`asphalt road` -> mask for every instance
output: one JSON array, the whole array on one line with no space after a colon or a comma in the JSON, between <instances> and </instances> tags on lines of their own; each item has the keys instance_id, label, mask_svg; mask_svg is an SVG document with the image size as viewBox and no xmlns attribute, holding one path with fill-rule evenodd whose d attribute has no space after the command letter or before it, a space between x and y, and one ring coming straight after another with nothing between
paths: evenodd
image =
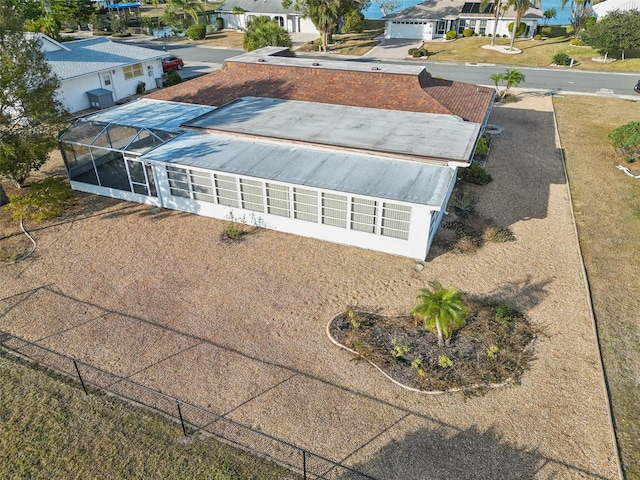
<instances>
[{"instance_id":1,"label":"asphalt road","mask_svg":"<svg viewBox=\"0 0 640 480\"><path fill-rule=\"evenodd\" d=\"M597 72L571 69L533 68L520 67L525 76L525 82L519 86L523 89L543 91L559 94L584 94L602 96L627 97L640 100L640 96L633 91L633 87L640 78L640 73L621 73ZM242 49L237 49L170 43L159 40L151 41L147 40L133 41L129 39L127 43L158 50L165 50L168 54L181 57L185 62L185 68L180 72L183 78L190 78L221 68L226 59L243 53ZM470 83L493 86L488 77L494 73L501 72L509 68L502 65L465 63L467 64L427 61L423 63L432 76ZM320 58L324 60L344 60L344 58L328 55L310 55L311 58ZM350 58L349 61L366 62L379 62L373 58L364 57L362 58ZM402 60L383 60L387 63L408 63Z\"/></svg>"}]
</instances>

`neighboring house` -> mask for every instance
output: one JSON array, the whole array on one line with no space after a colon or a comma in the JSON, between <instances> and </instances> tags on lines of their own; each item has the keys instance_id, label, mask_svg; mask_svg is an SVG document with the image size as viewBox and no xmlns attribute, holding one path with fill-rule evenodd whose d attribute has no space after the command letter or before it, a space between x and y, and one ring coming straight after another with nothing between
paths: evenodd
<instances>
[{"instance_id":1,"label":"neighboring house","mask_svg":"<svg viewBox=\"0 0 640 480\"><path fill-rule=\"evenodd\" d=\"M245 219L248 223L280 231L425 260L456 182L457 169L470 166L477 141L486 124L494 98L494 89L430 77L423 66L311 60L295 57L288 49L268 47L227 60L222 70L149 95L142 99L81 119L60 136L62 152L73 189L223 219Z\"/></svg>"},{"instance_id":2,"label":"neighboring house","mask_svg":"<svg viewBox=\"0 0 640 480\"><path fill-rule=\"evenodd\" d=\"M591 7L595 15L599 18L606 16L610 12L617 10L621 12L624 12L632 10L636 10L640 11L640 0L608 0L591 5Z\"/></svg>"},{"instance_id":3,"label":"neighboring house","mask_svg":"<svg viewBox=\"0 0 640 480\"><path fill-rule=\"evenodd\" d=\"M253 17L264 16L268 16L278 23L282 28L291 33L319 33L309 18L304 18L301 14L295 11L293 4L288 8L282 7L282 0L228 0L215 10L218 16L223 18L225 27L230 29L241 30L245 29L249 20Z\"/></svg>"},{"instance_id":4,"label":"neighboring house","mask_svg":"<svg viewBox=\"0 0 640 480\"><path fill-rule=\"evenodd\" d=\"M464 0L429 0L385 17L385 38L401 38L421 40L426 41L444 37L448 31L455 30L460 36L466 28L470 28L476 35L493 35L495 26L495 34L500 36L509 35L508 25L516 20L516 14L512 7L500 13L497 23L495 17L495 4L491 3L485 10L480 12L480 2L468 2ZM528 37L533 36L539 23L544 17L541 10L530 7L521 20L527 27L523 36Z\"/></svg>"},{"instance_id":5,"label":"neighboring house","mask_svg":"<svg viewBox=\"0 0 640 480\"><path fill-rule=\"evenodd\" d=\"M60 78L59 98L70 112L75 112L93 107L108 106L121 99L135 94L139 83L144 82L146 90L157 88L156 79L161 78L163 72L161 60L167 54L155 50L114 42L104 36L68 42L60 43L45 35L39 34L40 43L45 54L45 58L52 70ZM89 102L92 98L94 105Z\"/></svg>"}]
</instances>

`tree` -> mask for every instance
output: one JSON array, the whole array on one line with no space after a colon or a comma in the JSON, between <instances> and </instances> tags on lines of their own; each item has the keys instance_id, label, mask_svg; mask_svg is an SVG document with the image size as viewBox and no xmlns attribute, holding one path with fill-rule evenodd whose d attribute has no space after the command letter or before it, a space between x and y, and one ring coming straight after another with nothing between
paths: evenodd
<instances>
[{"instance_id":1,"label":"tree","mask_svg":"<svg viewBox=\"0 0 640 480\"><path fill-rule=\"evenodd\" d=\"M321 41L322 49L326 51L329 37L337 28L342 17L350 11L355 10L361 11L369 7L369 0L294 0L282 0L282 6L287 9L293 4L296 11L309 18L321 35Z\"/></svg>"},{"instance_id":2,"label":"tree","mask_svg":"<svg viewBox=\"0 0 640 480\"><path fill-rule=\"evenodd\" d=\"M364 31L365 23L365 19L363 14L358 10L352 10L346 14L345 20L341 30L342 33L353 33L351 32L361 33Z\"/></svg>"},{"instance_id":3,"label":"tree","mask_svg":"<svg viewBox=\"0 0 640 480\"><path fill-rule=\"evenodd\" d=\"M520 70L513 68L515 69L508 69L505 75L504 74L505 88L506 88L504 94L505 96L509 94L510 88L516 87L521 83L525 81L525 76Z\"/></svg>"},{"instance_id":4,"label":"tree","mask_svg":"<svg viewBox=\"0 0 640 480\"><path fill-rule=\"evenodd\" d=\"M49 152L57 146L57 133L65 126L66 112L56 97L59 81L46 62L37 35L25 34L22 30L22 18L16 16L16 9L9 8L0 0L0 175L22 186L32 170L37 170L46 162Z\"/></svg>"},{"instance_id":5,"label":"tree","mask_svg":"<svg viewBox=\"0 0 640 480\"><path fill-rule=\"evenodd\" d=\"M418 302L411 311L412 314L424 320L425 329L437 333L439 345L448 345L453 332L464 325L467 310L463 299L458 290L452 287L446 288L442 286L439 282L432 282L429 288L419 290L416 297Z\"/></svg>"},{"instance_id":6,"label":"tree","mask_svg":"<svg viewBox=\"0 0 640 480\"><path fill-rule=\"evenodd\" d=\"M500 98L503 94L500 92L499 88L499 84L500 84L505 80L505 76L507 76L503 73L494 73L489 76L489 79L494 83L497 93L497 94Z\"/></svg>"},{"instance_id":7,"label":"tree","mask_svg":"<svg viewBox=\"0 0 640 480\"><path fill-rule=\"evenodd\" d=\"M524 15L531 7L539 7L541 4L541 0L507 0L507 5L512 8L513 8L516 14L516 18L514 24L519 26ZM514 44L518 29L514 28L511 33L511 37L510 50L513 50Z\"/></svg>"},{"instance_id":8,"label":"tree","mask_svg":"<svg viewBox=\"0 0 640 480\"><path fill-rule=\"evenodd\" d=\"M586 44L594 48L604 54L608 52L617 54L626 50L640 48L640 12L636 10L631 10L626 12L615 11L611 12L593 25L583 31L580 38Z\"/></svg>"},{"instance_id":9,"label":"tree","mask_svg":"<svg viewBox=\"0 0 640 480\"><path fill-rule=\"evenodd\" d=\"M552 8L548 9L543 12L544 20L544 25L546 26L549 22L551 19L555 19L557 16L557 12L556 8Z\"/></svg>"},{"instance_id":10,"label":"tree","mask_svg":"<svg viewBox=\"0 0 640 480\"><path fill-rule=\"evenodd\" d=\"M388 15L398 8L399 4L399 0L372 0L378 7L384 16Z\"/></svg>"},{"instance_id":11,"label":"tree","mask_svg":"<svg viewBox=\"0 0 640 480\"><path fill-rule=\"evenodd\" d=\"M49 4L52 17L63 24L70 25L78 25L83 21L88 21L92 14L96 12L95 3L91 0L49 0Z\"/></svg>"},{"instance_id":12,"label":"tree","mask_svg":"<svg viewBox=\"0 0 640 480\"><path fill-rule=\"evenodd\" d=\"M490 2L490 0L482 0L480 4L480 11L484 13L489 13L493 9L494 18L494 22L493 33L491 37L491 46L494 46L497 29L498 24L500 16L504 11L507 6L508 5L502 1L504 0L499 0L496 2Z\"/></svg>"},{"instance_id":13,"label":"tree","mask_svg":"<svg viewBox=\"0 0 640 480\"><path fill-rule=\"evenodd\" d=\"M169 6L175 9L182 10L183 14L183 19L186 20L189 15L195 24L199 23L199 15L204 12L204 8L202 3L200 2L188 0L168 0Z\"/></svg>"},{"instance_id":14,"label":"tree","mask_svg":"<svg viewBox=\"0 0 640 480\"><path fill-rule=\"evenodd\" d=\"M600 2L600 0L571 0L570 4L571 6L571 24L574 30L573 33L574 37L578 37L584 29L586 23L589 18L593 17L593 13L591 6ZM563 12L569 0L561 0L561 9Z\"/></svg>"},{"instance_id":15,"label":"tree","mask_svg":"<svg viewBox=\"0 0 640 480\"><path fill-rule=\"evenodd\" d=\"M610 132L608 136L613 146L623 157L625 161L631 163L636 161L640 161L640 122L634 121L620 126Z\"/></svg>"},{"instance_id":16,"label":"tree","mask_svg":"<svg viewBox=\"0 0 640 480\"><path fill-rule=\"evenodd\" d=\"M247 25L243 38L243 48L247 51L252 51L267 46L274 46L291 47L291 41L288 32L281 27L277 23L267 16L261 16L250 19Z\"/></svg>"}]
</instances>

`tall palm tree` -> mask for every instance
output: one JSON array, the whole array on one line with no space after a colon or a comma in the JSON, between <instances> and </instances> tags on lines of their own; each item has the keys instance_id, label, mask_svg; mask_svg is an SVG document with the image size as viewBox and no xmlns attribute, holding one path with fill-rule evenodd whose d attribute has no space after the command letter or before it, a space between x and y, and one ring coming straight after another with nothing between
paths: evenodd
<instances>
[{"instance_id":1,"label":"tall palm tree","mask_svg":"<svg viewBox=\"0 0 640 480\"><path fill-rule=\"evenodd\" d=\"M504 10L507 5L503 0L492 1L490 0L482 0L480 4L480 12L484 12L490 4L493 6L494 19L493 34L491 38L491 46L494 46L495 42L495 38L500 15Z\"/></svg>"},{"instance_id":2,"label":"tall palm tree","mask_svg":"<svg viewBox=\"0 0 640 480\"><path fill-rule=\"evenodd\" d=\"M190 16L195 24L199 24L199 14L204 12L204 8L202 3L200 2L189 0L168 0L169 5L174 8L182 10L184 20L187 20L187 15Z\"/></svg>"},{"instance_id":3,"label":"tall palm tree","mask_svg":"<svg viewBox=\"0 0 640 480\"><path fill-rule=\"evenodd\" d=\"M513 50L514 46L515 39L518 28L521 22L522 18L529 8L533 7L537 7L541 6L541 0L507 0L507 5L512 8L513 8L516 14L516 17L511 34L510 50Z\"/></svg>"},{"instance_id":4,"label":"tall palm tree","mask_svg":"<svg viewBox=\"0 0 640 480\"><path fill-rule=\"evenodd\" d=\"M452 287L446 288L442 286L439 282L430 282L430 288L420 289L416 297L418 302L410 312L417 317L422 318L426 329L431 331L437 333L439 346L449 345L450 338L454 331L460 328L464 325L467 310L462 297L458 290Z\"/></svg>"}]
</instances>

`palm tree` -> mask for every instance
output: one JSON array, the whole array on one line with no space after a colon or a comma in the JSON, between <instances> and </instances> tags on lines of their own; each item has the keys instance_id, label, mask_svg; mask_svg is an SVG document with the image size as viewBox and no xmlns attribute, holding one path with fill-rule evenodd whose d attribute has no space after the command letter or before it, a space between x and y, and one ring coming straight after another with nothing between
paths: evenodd
<instances>
[{"instance_id":1,"label":"palm tree","mask_svg":"<svg viewBox=\"0 0 640 480\"><path fill-rule=\"evenodd\" d=\"M500 15L503 11L506 5L502 0L498 0L495 2L491 2L491 0L482 0L480 4L480 11L484 13L490 3L493 7L494 19L493 34L491 38L491 46L494 46L495 42L495 38Z\"/></svg>"},{"instance_id":2,"label":"palm tree","mask_svg":"<svg viewBox=\"0 0 640 480\"><path fill-rule=\"evenodd\" d=\"M522 18L529 8L534 7L539 7L541 4L541 0L506 0L509 7L513 8L516 14L516 17L511 34L510 50L513 50L513 48L517 31L522 19Z\"/></svg>"},{"instance_id":3,"label":"palm tree","mask_svg":"<svg viewBox=\"0 0 640 480\"><path fill-rule=\"evenodd\" d=\"M267 46L274 46L291 47L291 41L288 32L281 27L277 23L267 16L262 16L250 19L243 37L243 46L246 51L252 51Z\"/></svg>"},{"instance_id":4,"label":"palm tree","mask_svg":"<svg viewBox=\"0 0 640 480\"><path fill-rule=\"evenodd\" d=\"M442 286L439 282L430 282L430 288L420 289L416 297L418 302L411 311L412 314L424 321L425 329L437 333L439 346L449 345L450 338L453 332L464 325L467 310L462 297L458 290L452 287L446 288Z\"/></svg>"},{"instance_id":5,"label":"palm tree","mask_svg":"<svg viewBox=\"0 0 640 480\"><path fill-rule=\"evenodd\" d=\"M506 73L503 78L505 82L505 86L506 88L504 94L506 97L511 87L516 87L525 80L525 76L520 70L513 68L515 69L508 69Z\"/></svg>"},{"instance_id":6,"label":"palm tree","mask_svg":"<svg viewBox=\"0 0 640 480\"><path fill-rule=\"evenodd\" d=\"M503 82L505 79L506 75L503 73L494 73L489 76L489 79L494 83L498 97L502 97L502 95L500 92L499 88L499 84Z\"/></svg>"},{"instance_id":7,"label":"palm tree","mask_svg":"<svg viewBox=\"0 0 640 480\"><path fill-rule=\"evenodd\" d=\"M188 15L192 18L194 23L196 24L200 23L198 18L199 14L204 12L204 8L202 3L200 2L189 0L168 0L169 5L174 8L182 10L184 20L186 20Z\"/></svg>"},{"instance_id":8,"label":"palm tree","mask_svg":"<svg viewBox=\"0 0 640 480\"><path fill-rule=\"evenodd\" d=\"M557 12L556 8L552 8L548 9L543 12L544 20L544 25L547 25L548 23L551 19L555 19L557 16Z\"/></svg>"}]
</instances>

